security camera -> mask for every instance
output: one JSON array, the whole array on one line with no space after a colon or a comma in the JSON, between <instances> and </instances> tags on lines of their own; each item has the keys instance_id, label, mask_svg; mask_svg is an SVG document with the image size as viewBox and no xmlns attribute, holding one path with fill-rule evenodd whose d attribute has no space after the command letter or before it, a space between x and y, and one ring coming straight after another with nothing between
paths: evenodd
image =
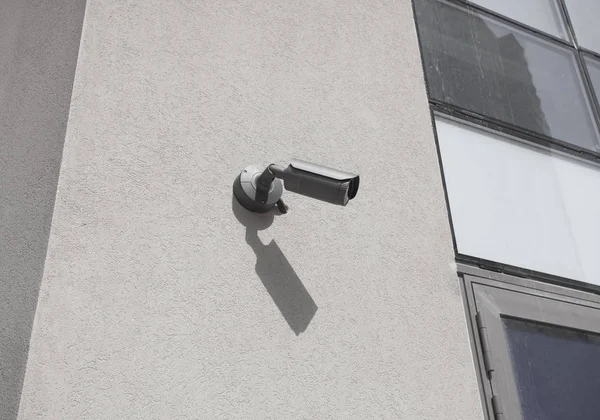
<instances>
[{"instance_id":1,"label":"security camera","mask_svg":"<svg viewBox=\"0 0 600 420\"><path fill-rule=\"evenodd\" d=\"M348 202L356 196L359 185L359 176L354 174L299 160L294 160L285 168L272 164L265 167L255 165L247 166L236 179L233 188L235 197L242 206L251 211L264 213L276 206L284 213L288 210L281 200L283 186L287 190L303 195L333 204L345 206Z\"/></svg>"}]
</instances>

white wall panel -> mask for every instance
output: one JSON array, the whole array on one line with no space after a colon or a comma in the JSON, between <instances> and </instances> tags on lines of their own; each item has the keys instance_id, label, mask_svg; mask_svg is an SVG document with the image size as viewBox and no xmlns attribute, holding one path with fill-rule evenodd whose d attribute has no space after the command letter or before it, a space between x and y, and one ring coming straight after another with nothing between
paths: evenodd
<instances>
[{"instance_id":1,"label":"white wall panel","mask_svg":"<svg viewBox=\"0 0 600 420\"><path fill-rule=\"evenodd\" d=\"M515 141L479 129L438 117L436 122L454 229L459 253L600 285L600 167Z\"/></svg>"},{"instance_id":2,"label":"white wall panel","mask_svg":"<svg viewBox=\"0 0 600 420\"><path fill-rule=\"evenodd\" d=\"M50 235L19 409L19 420L288 419L482 419L479 394L446 211L411 3L359 1L280 2L257 0L225 2L88 0ZM283 197L291 209L286 216L248 214L232 198L232 182L245 165L287 161L294 156L361 174L361 188L350 206L337 208L287 191Z\"/></svg>"}]
</instances>

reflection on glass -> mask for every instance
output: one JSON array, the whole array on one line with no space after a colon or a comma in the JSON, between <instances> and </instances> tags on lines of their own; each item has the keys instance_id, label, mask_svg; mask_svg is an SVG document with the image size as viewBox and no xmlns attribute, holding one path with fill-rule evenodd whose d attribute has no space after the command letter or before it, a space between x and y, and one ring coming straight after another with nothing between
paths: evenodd
<instances>
[{"instance_id":1,"label":"reflection on glass","mask_svg":"<svg viewBox=\"0 0 600 420\"><path fill-rule=\"evenodd\" d=\"M509 318L502 318L509 344L512 362L517 382L523 419L563 420L567 419L588 420L600 419L600 336L593 334Z\"/></svg>"},{"instance_id":2,"label":"reflection on glass","mask_svg":"<svg viewBox=\"0 0 600 420\"><path fill-rule=\"evenodd\" d=\"M575 32L575 36L579 45L590 50L600 53L600 27L597 22L600 16L600 0L565 0L570 19L572 23Z\"/></svg>"},{"instance_id":3,"label":"reflection on glass","mask_svg":"<svg viewBox=\"0 0 600 420\"><path fill-rule=\"evenodd\" d=\"M525 1L521 0L471 0L471 2L503 15L532 27L561 38L569 39L556 0L529 0Z\"/></svg>"},{"instance_id":4,"label":"reflection on glass","mask_svg":"<svg viewBox=\"0 0 600 420\"><path fill-rule=\"evenodd\" d=\"M600 100L600 62L586 56L585 61L590 78L597 98Z\"/></svg>"},{"instance_id":5,"label":"reflection on glass","mask_svg":"<svg viewBox=\"0 0 600 420\"><path fill-rule=\"evenodd\" d=\"M430 97L499 120L585 148L593 150L598 150L598 138L596 128L577 67L574 52L567 48L546 41L495 20L472 13L458 6L438 0L416 0L415 5Z\"/></svg>"}]
</instances>

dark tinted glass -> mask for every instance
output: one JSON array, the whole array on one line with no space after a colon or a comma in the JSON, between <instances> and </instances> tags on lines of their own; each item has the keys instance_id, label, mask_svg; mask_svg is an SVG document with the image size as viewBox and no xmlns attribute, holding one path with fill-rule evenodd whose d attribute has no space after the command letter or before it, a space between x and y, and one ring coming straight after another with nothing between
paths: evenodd
<instances>
[{"instance_id":1,"label":"dark tinted glass","mask_svg":"<svg viewBox=\"0 0 600 420\"><path fill-rule=\"evenodd\" d=\"M511 356L518 387L523 419L564 420L568 419L587 420L600 420L600 337L592 334L508 318L502 318L509 344Z\"/></svg>"},{"instance_id":2,"label":"dark tinted glass","mask_svg":"<svg viewBox=\"0 0 600 420\"><path fill-rule=\"evenodd\" d=\"M574 51L503 23L455 5L436 0L415 0L415 7L430 97L499 120L591 150L598 150L598 140L596 128L578 69Z\"/></svg>"}]
</instances>

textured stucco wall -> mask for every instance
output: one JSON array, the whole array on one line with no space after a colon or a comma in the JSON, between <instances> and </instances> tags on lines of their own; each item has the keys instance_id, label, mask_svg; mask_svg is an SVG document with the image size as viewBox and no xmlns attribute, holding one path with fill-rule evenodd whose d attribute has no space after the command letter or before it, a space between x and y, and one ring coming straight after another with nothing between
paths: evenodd
<instances>
[{"instance_id":1,"label":"textured stucco wall","mask_svg":"<svg viewBox=\"0 0 600 420\"><path fill-rule=\"evenodd\" d=\"M232 418L315 419L334 418L479 419L482 415L457 278L452 269L453 253L412 16L410 1L174 1L89 0L87 10L53 222L19 415L21 419L227 419ZM361 173L363 181L357 199L343 209L286 193L290 214L268 218L252 217L232 203L231 184L238 171L249 163L282 162L294 156Z\"/></svg>"},{"instance_id":2,"label":"textured stucco wall","mask_svg":"<svg viewBox=\"0 0 600 420\"><path fill-rule=\"evenodd\" d=\"M62 151L79 48L80 34L85 6L85 0L59 1L45 0L0 0L0 420L16 419L27 359L28 347L43 269L49 235Z\"/></svg>"}]
</instances>

